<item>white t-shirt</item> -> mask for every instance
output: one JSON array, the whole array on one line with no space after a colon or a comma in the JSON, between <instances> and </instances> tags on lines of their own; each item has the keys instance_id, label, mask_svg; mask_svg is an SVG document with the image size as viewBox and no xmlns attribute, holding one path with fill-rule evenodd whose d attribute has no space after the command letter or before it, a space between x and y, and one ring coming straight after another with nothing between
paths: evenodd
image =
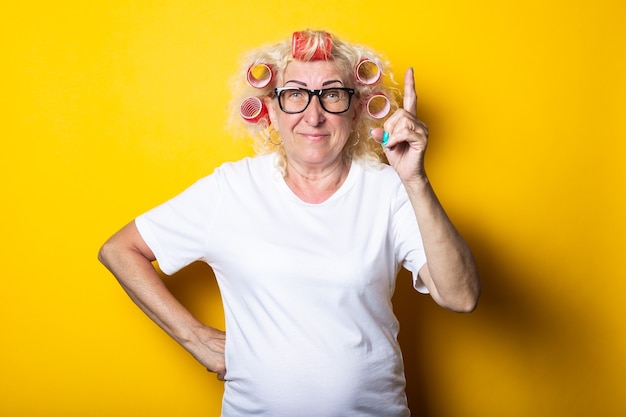
<instances>
[{"instance_id":1,"label":"white t-shirt","mask_svg":"<svg viewBox=\"0 0 626 417\"><path fill-rule=\"evenodd\" d=\"M427 292L416 274L426 261L415 216L404 187L393 169L385 165L365 168L354 162L344 183L332 197L320 204L310 204L302 201L289 189L276 167L274 155L266 155L225 164L171 200L136 218L137 227L165 273L171 274L194 261L203 260L213 268L222 295L226 321L226 377L222 417L258 416L291 417L408 416L402 358L397 340L398 324L391 303L397 272L402 265L413 272L415 288Z\"/></svg>"}]
</instances>

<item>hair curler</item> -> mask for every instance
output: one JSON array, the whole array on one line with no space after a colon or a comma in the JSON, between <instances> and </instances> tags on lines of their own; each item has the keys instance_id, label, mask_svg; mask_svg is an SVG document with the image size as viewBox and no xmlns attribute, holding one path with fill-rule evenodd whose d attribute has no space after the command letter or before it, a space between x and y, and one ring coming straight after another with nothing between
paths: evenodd
<instances>
[{"instance_id":1,"label":"hair curler","mask_svg":"<svg viewBox=\"0 0 626 417\"><path fill-rule=\"evenodd\" d=\"M297 59L304 60L307 54L307 50L311 47L311 37L307 32L301 31L303 32L294 32L292 38L292 56ZM332 41L330 33L324 32L324 35L309 60L327 60L331 57Z\"/></svg>"},{"instance_id":2,"label":"hair curler","mask_svg":"<svg viewBox=\"0 0 626 417\"><path fill-rule=\"evenodd\" d=\"M265 87L272 81L274 73L271 67L268 64L261 63L257 64L254 64L249 67L247 73L247 82L253 87L260 89Z\"/></svg>"},{"instance_id":3,"label":"hair curler","mask_svg":"<svg viewBox=\"0 0 626 417\"><path fill-rule=\"evenodd\" d=\"M247 97L242 103L240 107L240 114L243 119L247 122L253 124L258 123L263 120L267 121L268 117L268 113L267 109L262 100L257 97Z\"/></svg>"},{"instance_id":4,"label":"hair curler","mask_svg":"<svg viewBox=\"0 0 626 417\"><path fill-rule=\"evenodd\" d=\"M391 105L388 98L382 94L375 94L369 98L366 104L366 109L368 113L372 118L379 119L384 118L389 112L391 108Z\"/></svg>"},{"instance_id":5,"label":"hair curler","mask_svg":"<svg viewBox=\"0 0 626 417\"><path fill-rule=\"evenodd\" d=\"M376 83L380 80L381 76L381 71L377 63L369 59L365 58L360 61L357 65L355 71L357 81L365 85L372 85Z\"/></svg>"}]
</instances>

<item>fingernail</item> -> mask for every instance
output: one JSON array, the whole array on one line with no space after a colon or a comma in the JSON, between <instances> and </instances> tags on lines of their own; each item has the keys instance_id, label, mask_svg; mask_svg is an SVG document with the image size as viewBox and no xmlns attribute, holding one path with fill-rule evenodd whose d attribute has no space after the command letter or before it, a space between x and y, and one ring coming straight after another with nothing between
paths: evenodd
<instances>
[{"instance_id":1,"label":"fingernail","mask_svg":"<svg viewBox=\"0 0 626 417\"><path fill-rule=\"evenodd\" d=\"M389 138L389 133L385 131L384 130L381 144L382 146L386 146L388 142Z\"/></svg>"}]
</instances>

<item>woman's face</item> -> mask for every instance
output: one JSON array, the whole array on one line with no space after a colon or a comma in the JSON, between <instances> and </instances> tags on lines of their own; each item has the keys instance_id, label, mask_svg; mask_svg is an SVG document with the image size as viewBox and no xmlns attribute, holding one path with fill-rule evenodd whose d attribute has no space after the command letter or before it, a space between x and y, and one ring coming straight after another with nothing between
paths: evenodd
<instances>
[{"instance_id":1,"label":"woman's face","mask_svg":"<svg viewBox=\"0 0 626 417\"><path fill-rule=\"evenodd\" d=\"M314 169L324 169L336 164L342 163L342 151L354 127L356 119L356 103L353 99L349 109L345 113L337 114L328 113L320 106L319 97L313 96L307 108L303 112L295 114L284 113L280 108L277 99L272 99L268 106L271 120L274 127L280 134L286 152L288 164L297 164L303 168ZM282 87L291 87L311 89L322 89L336 87L350 87L332 62L328 61L314 61L306 62L295 60L288 65L278 85Z\"/></svg>"}]
</instances>

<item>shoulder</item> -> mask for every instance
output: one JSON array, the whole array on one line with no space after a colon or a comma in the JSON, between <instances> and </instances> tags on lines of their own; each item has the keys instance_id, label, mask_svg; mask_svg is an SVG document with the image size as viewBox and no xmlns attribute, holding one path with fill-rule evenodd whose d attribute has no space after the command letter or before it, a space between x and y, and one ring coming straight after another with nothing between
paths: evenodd
<instances>
[{"instance_id":1,"label":"shoulder","mask_svg":"<svg viewBox=\"0 0 626 417\"><path fill-rule=\"evenodd\" d=\"M259 165L259 161L263 159L263 157L246 157L236 161L228 161L224 162L216 168L215 167L214 173L232 172L235 173L240 171L244 171L253 167Z\"/></svg>"},{"instance_id":2,"label":"shoulder","mask_svg":"<svg viewBox=\"0 0 626 417\"><path fill-rule=\"evenodd\" d=\"M204 180L220 182L224 181L229 182L235 182L250 180L268 175L272 170L272 158L268 155L247 157L237 161L231 162L225 162L219 166L209 175Z\"/></svg>"}]
</instances>

